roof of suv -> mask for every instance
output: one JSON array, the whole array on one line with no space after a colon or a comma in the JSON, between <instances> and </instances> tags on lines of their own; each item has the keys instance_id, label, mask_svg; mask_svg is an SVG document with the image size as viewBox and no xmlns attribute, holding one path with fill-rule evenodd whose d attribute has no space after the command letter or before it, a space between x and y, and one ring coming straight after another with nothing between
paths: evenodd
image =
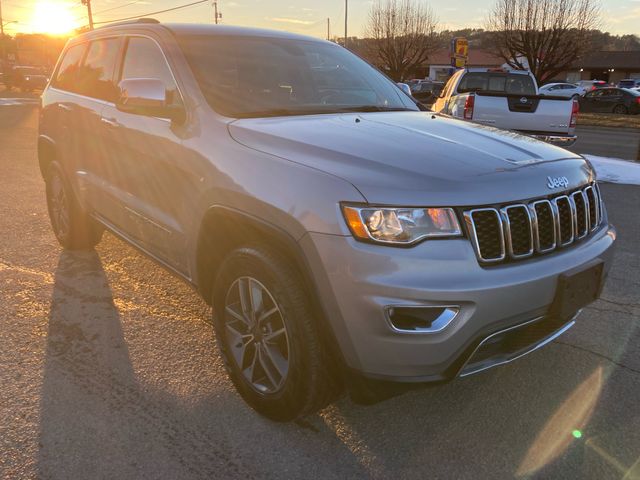
<instances>
[{"instance_id":1,"label":"roof of suv","mask_svg":"<svg viewBox=\"0 0 640 480\"><path fill-rule=\"evenodd\" d=\"M157 22L152 19L140 19L137 20L112 24L108 24L85 34L89 36L93 32L117 29L117 30L136 29L141 28L155 30L164 29L169 30L178 36L187 35L211 35L234 36L259 37L265 37L302 40L320 42L326 42L326 40L308 36L282 31L266 29L247 27L224 25L203 24L191 23L163 23Z\"/></svg>"}]
</instances>

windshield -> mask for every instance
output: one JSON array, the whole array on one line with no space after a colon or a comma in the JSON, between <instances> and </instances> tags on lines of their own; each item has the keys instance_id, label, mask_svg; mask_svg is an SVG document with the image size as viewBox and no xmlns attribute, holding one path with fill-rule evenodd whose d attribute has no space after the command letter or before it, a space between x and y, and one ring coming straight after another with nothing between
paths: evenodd
<instances>
[{"instance_id":1,"label":"windshield","mask_svg":"<svg viewBox=\"0 0 640 480\"><path fill-rule=\"evenodd\" d=\"M265 37L209 36L186 36L179 37L180 45L208 102L214 110L231 117L252 117L364 111L418 110L414 102L386 77L362 60L341 47L330 43Z\"/></svg>"},{"instance_id":2,"label":"windshield","mask_svg":"<svg viewBox=\"0 0 640 480\"><path fill-rule=\"evenodd\" d=\"M535 85L530 76L521 74L491 73L493 72L469 72L464 75L457 89L458 93L482 91L523 95L533 95L537 94Z\"/></svg>"}]
</instances>

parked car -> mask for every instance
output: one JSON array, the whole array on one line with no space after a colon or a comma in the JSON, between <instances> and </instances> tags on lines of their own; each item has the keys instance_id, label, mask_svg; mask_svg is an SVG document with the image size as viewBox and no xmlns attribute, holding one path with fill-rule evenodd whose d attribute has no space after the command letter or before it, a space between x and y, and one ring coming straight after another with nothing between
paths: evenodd
<instances>
[{"instance_id":1,"label":"parked car","mask_svg":"<svg viewBox=\"0 0 640 480\"><path fill-rule=\"evenodd\" d=\"M17 88L24 92L30 92L34 90L43 90L49 81L49 78L41 67L27 66L14 66L5 76L5 80L4 81L7 89Z\"/></svg>"},{"instance_id":2,"label":"parked car","mask_svg":"<svg viewBox=\"0 0 640 480\"><path fill-rule=\"evenodd\" d=\"M582 80L577 82L577 85L584 90L583 96L587 92L595 90L599 88L605 88L610 86L607 82L600 80Z\"/></svg>"},{"instance_id":3,"label":"parked car","mask_svg":"<svg viewBox=\"0 0 640 480\"><path fill-rule=\"evenodd\" d=\"M426 81L421 81L412 91L412 96L417 100L426 105L430 105L434 103L438 97L442 90L444 86L444 82Z\"/></svg>"},{"instance_id":4,"label":"parked car","mask_svg":"<svg viewBox=\"0 0 640 480\"><path fill-rule=\"evenodd\" d=\"M635 88L640 87L640 79L624 79L619 81L617 87L620 88L631 88L631 89Z\"/></svg>"},{"instance_id":5,"label":"parked car","mask_svg":"<svg viewBox=\"0 0 640 480\"><path fill-rule=\"evenodd\" d=\"M619 114L636 114L640 113L640 92L632 89L612 88L603 88L587 93L584 97L580 99L580 109L584 112L612 113Z\"/></svg>"},{"instance_id":6,"label":"parked car","mask_svg":"<svg viewBox=\"0 0 640 480\"><path fill-rule=\"evenodd\" d=\"M570 98L539 96L535 78L529 71L507 71L500 69L461 69L452 76L432 108L433 110L453 117L494 127L516 131L552 143L568 147L576 141L575 130L578 111L578 103Z\"/></svg>"},{"instance_id":7,"label":"parked car","mask_svg":"<svg viewBox=\"0 0 640 480\"><path fill-rule=\"evenodd\" d=\"M344 384L354 391L366 391L370 379L403 382L439 382L473 374L513 360L550 342L575 324L578 311L597 298L610 263L616 232L609 224L593 168L583 157L531 138L422 111L393 82L351 52L331 42L290 33L217 25L160 24L147 19L94 29L68 41L42 99L38 152L52 228L60 244L67 249L90 249L100 241L104 229L110 230L188 282L213 306L216 339L231 378L241 396L259 412L275 420L290 420L322 408Z\"/></svg>"},{"instance_id":8,"label":"parked car","mask_svg":"<svg viewBox=\"0 0 640 480\"><path fill-rule=\"evenodd\" d=\"M576 99L585 93L584 89L575 84L563 83L550 83L544 85L539 88L539 94L544 95L557 96L568 97Z\"/></svg>"}]
</instances>

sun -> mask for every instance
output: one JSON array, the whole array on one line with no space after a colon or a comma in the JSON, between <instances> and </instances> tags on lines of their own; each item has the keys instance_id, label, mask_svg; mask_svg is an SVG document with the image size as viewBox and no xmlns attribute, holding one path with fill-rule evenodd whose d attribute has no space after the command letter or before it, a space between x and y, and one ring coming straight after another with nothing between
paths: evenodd
<instances>
[{"instance_id":1,"label":"sun","mask_svg":"<svg viewBox=\"0 0 640 480\"><path fill-rule=\"evenodd\" d=\"M56 35L61 35L70 33L79 25L71 9L72 4L65 2L58 2L51 0L46 1L40 1L35 4L31 21L31 28L34 33L46 33Z\"/></svg>"}]
</instances>

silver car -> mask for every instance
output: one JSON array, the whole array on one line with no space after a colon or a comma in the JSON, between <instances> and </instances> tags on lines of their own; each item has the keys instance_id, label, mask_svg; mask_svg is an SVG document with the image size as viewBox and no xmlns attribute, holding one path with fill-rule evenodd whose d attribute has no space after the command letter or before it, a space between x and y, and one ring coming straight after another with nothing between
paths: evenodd
<instances>
[{"instance_id":1,"label":"silver car","mask_svg":"<svg viewBox=\"0 0 640 480\"><path fill-rule=\"evenodd\" d=\"M225 26L160 24L148 19L99 28L70 40L43 95L39 137L39 157L54 234L65 249L91 249L107 228L195 287L212 307L217 342L237 391L255 409L273 420L290 420L323 408L345 385L360 399L380 380L407 383L447 381L507 363L551 341L576 323L579 310L598 297L610 263L616 232L609 224L592 166L581 156L525 136L423 112L395 84L359 58L334 43L287 33Z\"/></svg>"}]
</instances>

